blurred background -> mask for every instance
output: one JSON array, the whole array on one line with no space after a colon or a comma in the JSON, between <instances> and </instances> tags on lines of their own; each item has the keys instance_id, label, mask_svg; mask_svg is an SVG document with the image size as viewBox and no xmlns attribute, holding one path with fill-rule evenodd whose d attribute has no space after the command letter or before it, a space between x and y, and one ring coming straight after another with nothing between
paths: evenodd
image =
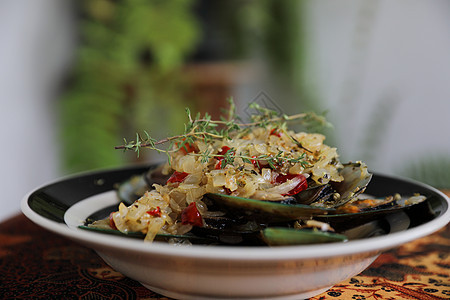
<instances>
[{"instance_id":1,"label":"blurred background","mask_svg":"<svg viewBox=\"0 0 450 300\"><path fill-rule=\"evenodd\" d=\"M19 212L21 199L31 189L74 173L164 159L145 151L137 158L136 154L114 150L114 146L135 138L136 132L148 131L153 137L160 138L182 131L186 122L185 107L190 107L193 112L209 112L217 118L228 97L232 97L243 114L249 102L267 103L288 114L306 111L325 112L334 129L325 131L328 144L338 147L342 161L364 160L373 171L413 178L440 188L450 188L450 2L445 0L420 1L414 0L385 1L381 0L302 1L252 0L84 0L1 0L0 5L0 128L2 143L0 154L2 190L0 220Z\"/></svg>"}]
</instances>

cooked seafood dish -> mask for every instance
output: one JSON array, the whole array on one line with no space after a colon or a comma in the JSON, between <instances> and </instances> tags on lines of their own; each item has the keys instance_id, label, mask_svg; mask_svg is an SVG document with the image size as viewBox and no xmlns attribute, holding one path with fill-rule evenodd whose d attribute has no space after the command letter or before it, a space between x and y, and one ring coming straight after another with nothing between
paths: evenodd
<instances>
[{"instance_id":1,"label":"cooked seafood dish","mask_svg":"<svg viewBox=\"0 0 450 300\"><path fill-rule=\"evenodd\" d=\"M374 199L363 194L372 176L363 162L341 163L337 149L324 144L325 136L318 133L296 132L287 128L291 121L311 119L321 120L318 116L306 114L291 116L280 116L267 109L256 106L258 113L247 123L238 123L232 104L228 116L220 121L212 121L209 116L192 118L188 110L189 121L184 134L161 141L152 140L148 135L145 139L138 136L135 141L118 148L138 150L144 146L168 155L167 162L121 184L117 189L121 201L116 210L103 220L87 220L85 229L142 237L147 242L162 240L177 244L276 245L291 245L346 241L350 238L346 233L350 229L373 221L383 216L425 201L426 197L419 195L387 195L381 199ZM156 147L164 142L170 145L164 150Z\"/></svg>"}]
</instances>

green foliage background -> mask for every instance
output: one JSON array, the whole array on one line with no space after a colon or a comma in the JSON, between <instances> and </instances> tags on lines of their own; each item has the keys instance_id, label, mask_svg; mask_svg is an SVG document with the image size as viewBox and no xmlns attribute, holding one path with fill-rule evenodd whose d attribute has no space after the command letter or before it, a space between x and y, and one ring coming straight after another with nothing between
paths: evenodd
<instances>
[{"instance_id":1,"label":"green foliage background","mask_svg":"<svg viewBox=\"0 0 450 300\"><path fill-rule=\"evenodd\" d=\"M122 136L129 136L139 129L164 127L166 132L182 126L184 118L184 109L172 109L176 107L183 107L187 104L183 96L184 87L180 74L183 62L188 54L193 51L201 34L196 20L191 12L194 1L190 0L155 1L133 0L114 1L102 0L87 0L80 3L80 44L73 74L66 93L61 102L61 114L64 169L69 172L116 166L134 158L114 150L114 146L122 143Z\"/></svg>"},{"instance_id":2,"label":"green foliage background","mask_svg":"<svg viewBox=\"0 0 450 300\"><path fill-rule=\"evenodd\" d=\"M63 144L62 157L64 172L74 172L122 165L136 160L136 154L114 151L114 146L122 144L122 138L132 139L136 132L151 131L155 138L166 136L174 132L180 132L186 119L184 107L190 107L195 111L193 99L186 99L186 93L190 88L183 73L183 65L197 58L199 47L209 51L205 57L210 60L237 60L250 58L256 54L264 56L274 74L271 78L278 78L274 85L283 86L279 89L298 92L298 81L293 80L300 67L298 60L302 55L299 33L300 25L300 1L252 0L219 0L215 1L201 0L85 0L77 2L79 9L79 46L73 72L61 101L61 135ZM207 43L212 43L214 48L209 50ZM145 154L139 159L146 160Z\"/></svg>"},{"instance_id":3,"label":"green foliage background","mask_svg":"<svg viewBox=\"0 0 450 300\"><path fill-rule=\"evenodd\" d=\"M114 146L122 144L122 138L133 139L136 133L145 130L150 131L153 137L160 138L182 131L186 118L184 108L189 107L195 112L195 99L187 99L186 94L191 88L182 68L188 63L203 59L210 61L245 60L256 57L263 60L267 68L266 81L262 86L270 86L275 92L274 99L287 111L310 111L322 113L326 105L311 80L304 26L305 1L289 0L169 0L84 0L75 2L79 12L79 44L73 70L60 103L62 154L63 173L67 173L123 165L137 160L136 154L114 150ZM450 188L450 160L448 154L434 152L424 157L418 157L413 161L401 164L397 169L397 174L417 179L439 188ZM367 122L359 157L369 164L377 158L384 132L389 124L386 111L396 114L391 104L398 100L395 95L388 95L379 101L379 108ZM355 30L355 40L369 41L371 29ZM337 145L334 131L325 131L328 145ZM368 50L363 47L353 50L356 57L367 57L359 52ZM147 160L150 153L143 151L139 160ZM357 89L354 84L348 87L350 95L357 94L353 89ZM351 82L360 77L358 73L347 79ZM366 9L374 9L369 3Z\"/></svg>"}]
</instances>

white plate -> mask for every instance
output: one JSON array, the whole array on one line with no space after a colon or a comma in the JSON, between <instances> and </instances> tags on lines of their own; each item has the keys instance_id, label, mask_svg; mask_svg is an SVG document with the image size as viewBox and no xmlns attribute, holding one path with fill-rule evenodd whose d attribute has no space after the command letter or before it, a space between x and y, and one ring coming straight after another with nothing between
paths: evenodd
<instances>
[{"instance_id":1,"label":"white plate","mask_svg":"<svg viewBox=\"0 0 450 300\"><path fill-rule=\"evenodd\" d=\"M262 299L299 299L311 297L321 293L338 283L358 274L370 265L377 257L383 251L432 233L446 225L450 221L449 199L441 192L427 185L409 180L375 174L367 189L367 193L377 196L383 196L398 193L405 194L420 193L428 197L427 203L418 209L386 218L391 227L390 233L375 237L354 240L344 243L323 244L302 246L270 247L210 246L195 245L191 246L177 246L156 242L149 244L140 240L88 231L77 228L92 213L117 204L118 200L113 189L114 185L128 178L134 174L141 174L147 170L149 166L140 166L81 174L60 180L31 191L22 201L22 210L27 217L37 224L53 232L69 238L95 250L111 267L127 276L140 282L151 290L167 296L179 299Z\"/></svg>"}]
</instances>

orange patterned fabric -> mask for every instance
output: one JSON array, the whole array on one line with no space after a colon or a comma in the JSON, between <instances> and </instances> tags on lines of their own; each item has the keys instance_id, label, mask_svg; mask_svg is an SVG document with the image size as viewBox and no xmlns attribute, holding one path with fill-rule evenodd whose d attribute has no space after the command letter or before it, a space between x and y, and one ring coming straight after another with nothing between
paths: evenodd
<instances>
[{"instance_id":1,"label":"orange patterned fabric","mask_svg":"<svg viewBox=\"0 0 450 300\"><path fill-rule=\"evenodd\" d=\"M53 234L35 225L23 216L19 215L0 224L0 294L3 299L168 299L146 289L137 282L126 277L107 266L95 252L59 236ZM450 299L450 224L439 232L406 244L383 254L367 269L360 274L335 286L322 294L309 299L314 300L344 299L361 300L370 300L419 299L423 300L442 299Z\"/></svg>"},{"instance_id":2,"label":"orange patterned fabric","mask_svg":"<svg viewBox=\"0 0 450 300\"><path fill-rule=\"evenodd\" d=\"M313 300L346 299L359 300L372 300L419 299L423 300L450 299L450 226L432 235L414 241L382 254L371 266L360 274L335 286L323 294L309 299Z\"/></svg>"},{"instance_id":3,"label":"orange patterned fabric","mask_svg":"<svg viewBox=\"0 0 450 300\"><path fill-rule=\"evenodd\" d=\"M335 286L326 292L309 299L312 300L347 299L356 300L373 300L418 299L423 300L450 299L450 224L444 228L431 235L403 245L382 254L362 273L350 279ZM450 196L450 191L446 191L446 195Z\"/></svg>"}]
</instances>

